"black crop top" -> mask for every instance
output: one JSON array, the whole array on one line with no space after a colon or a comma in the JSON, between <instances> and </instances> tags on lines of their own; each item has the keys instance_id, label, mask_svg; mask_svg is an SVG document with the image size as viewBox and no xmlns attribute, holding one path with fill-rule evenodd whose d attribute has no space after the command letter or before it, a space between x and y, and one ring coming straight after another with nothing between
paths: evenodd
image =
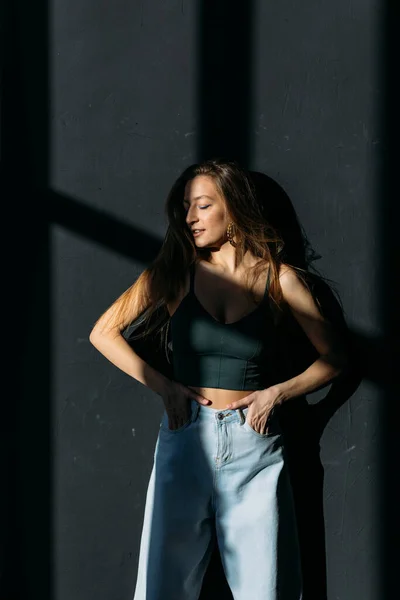
<instances>
[{"instance_id":1,"label":"black crop top","mask_svg":"<svg viewBox=\"0 0 400 600\"><path fill-rule=\"evenodd\" d=\"M188 386L229 389L234 390L253 390L262 389L277 382L277 371L275 363L276 351L276 331L273 321L269 295L270 271L268 275L263 299L257 307L235 322L225 324L212 317L197 298L194 292L194 264L190 269L190 289L173 314L170 321L172 348L172 362L174 379Z\"/></svg>"}]
</instances>

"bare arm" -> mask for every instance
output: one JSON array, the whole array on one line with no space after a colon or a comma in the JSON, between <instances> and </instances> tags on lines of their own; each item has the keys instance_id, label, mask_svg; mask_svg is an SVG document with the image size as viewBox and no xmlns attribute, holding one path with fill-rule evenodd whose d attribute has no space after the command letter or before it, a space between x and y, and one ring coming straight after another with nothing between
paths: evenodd
<instances>
[{"instance_id":1,"label":"bare arm","mask_svg":"<svg viewBox=\"0 0 400 600\"><path fill-rule=\"evenodd\" d=\"M146 277L142 273L138 280L137 285L133 286L124 292L101 316L94 326L89 336L89 340L98 351L102 354L112 363L127 374L148 387L161 396L165 393L171 382L168 378L145 362L132 348L122 335L122 331L148 307L151 301ZM118 310L124 305L123 314Z\"/></svg>"},{"instance_id":2,"label":"bare arm","mask_svg":"<svg viewBox=\"0 0 400 600\"><path fill-rule=\"evenodd\" d=\"M294 316L320 355L304 372L286 381L277 384L276 388L282 401L318 390L330 383L346 369L348 362L343 342L339 337L332 324L322 316L311 294L304 284L298 277L293 269L283 264L280 274L281 286L284 298Z\"/></svg>"},{"instance_id":3,"label":"bare arm","mask_svg":"<svg viewBox=\"0 0 400 600\"><path fill-rule=\"evenodd\" d=\"M100 352L111 362L117 367L141 383L145 385L161 396L164 395L171 381L161 373L152 367L137 355L125 339L120 333L110 334L92 331L89 337L90 342L94 345L96 349Z\"/></svg>"}]
</instances>

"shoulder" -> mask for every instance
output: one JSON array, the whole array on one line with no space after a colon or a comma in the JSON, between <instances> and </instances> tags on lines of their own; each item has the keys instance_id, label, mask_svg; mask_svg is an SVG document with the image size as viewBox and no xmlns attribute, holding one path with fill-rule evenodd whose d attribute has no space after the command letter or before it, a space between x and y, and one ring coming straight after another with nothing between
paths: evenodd
<instances>
[{"instance_id":1,"label":"shoulder","mask_svg":"<svg viewBox=\"0 0 400 600\"><path fill-rule=\"evenodd\" d=\"M292 292L306 287L303 281L300 277L295 269L286 263L282 263L279 268L278 275L283 294Z\"/></svg>"},{"instance_id":2,"label":"shoulder","mask_svg":"<svg viewBox=\"0 0 400 600\"><path fill-rule=\"evenodd\" d=\"M320 307L306 282L300 274L292 267L285 264L281 264L279 272L279 278L284 302L298 321L303 326L306 321L316 323L324 320Z\"/></svg>"},{"instance_id":3,"label":"shoulder","mask_svg":"<svg viewBox=\"0 0 400 600\"><path fill-rule=\"evenodd\" d=\"M282 262L279 269L279 281L281 288L283 297L286 303L292 307L296 307L301 308L305 303L309 304L313 304L313 298L309 288L305 281L294 268Z\"/></svg>"}]
</instances>

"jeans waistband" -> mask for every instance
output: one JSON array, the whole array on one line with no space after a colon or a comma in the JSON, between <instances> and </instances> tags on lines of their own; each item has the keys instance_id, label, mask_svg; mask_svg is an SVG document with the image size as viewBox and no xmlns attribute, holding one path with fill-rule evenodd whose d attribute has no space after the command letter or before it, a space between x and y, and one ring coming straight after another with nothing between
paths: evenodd
<instances>
[{"instance_id":1,"label":"jeans waistband","mask_svg":"<svg viewBox=\"0 0 400 600\"><path fill-rule=\"evenodd\" d=\"M195 399L191 399L191 418L193 422L197 419L204 421L221 420L225 422L232 422L237 421L243 424L249 407L233 409L217 409L199 404Z\"/></svg>"}]
</instances>

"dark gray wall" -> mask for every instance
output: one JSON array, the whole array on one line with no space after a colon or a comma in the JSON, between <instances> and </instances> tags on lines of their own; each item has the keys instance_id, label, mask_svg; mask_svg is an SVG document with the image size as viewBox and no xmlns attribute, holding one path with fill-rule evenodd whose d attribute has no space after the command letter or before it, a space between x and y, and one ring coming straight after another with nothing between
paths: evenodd
<instances>
[{"instance_id":1,"label":"dark gray wall","mask_svg":"<svg viewBox=\"0 0 400 600\"><path fill-rule=\"evenodd\" d=\"M376 2L308 2L253 3L252 12L234 22L237 37L223 31L230 19L222 12L202 10L199 2L146 2L82 3L59 0L53 4L51 68L51 188L83 204L132 226L161 240L165 231L163 204L170 185L183 168L200 157L225 152L240 157L250 168L265 172L279 181L288 192L309 238L321 258L317 267L337 283L350 327L368 334L377 327L376 248L371 241L377 238L374 159L378 137L374 106L377 96L376 71ZM57 600L129 598L133 590L146 488L162 405L159 398L108 363L90 345L87 338L92 322L136 277L146 264L139 249L135 257L128 257L59 226L53 229L54 400L55 496ZM325 471L324 494L328 598L376 600L377 582L376 459L376 388L367 380L334 416L323 434L320 454ZM231 70L229 59L239 62ZM225 38L232 48L224 49ZM211 62L213 50L219 55Z\"/></svg>"},{"instance_id":2,"label":"dark gray wall","mask_svg":"<svg viewBox=\"0 0 400 600\"><path fill-rule=\"evenodd\" d=\"M378 334L380 326L379 251L378 153L380 148L378 103L381 13L375 0L318 0L239 3L219 2L116 0L112 2L57 0L50 4L48 179L53 220L50 242L50 297L51 301L50 388L54 547L51 566L56 600L123 600L131 598L135 581L145 495L162 408L159 397L114 367L87 340L92 324L105 308L131 284L152 257L165 232L164 201L174 179L188 165L205 156L224 154L240 159L246 167L268 174L286 188L314 250L321 256L316 268L336 283L350 328L363 342ZM379 380L371 375L332 417L321 438L321 459L325 473L323 493L328 600L379 600L379 476L377 459ZM312 404L324 395L320 393L308 396Z\"/></svg>"}]
</instances>

